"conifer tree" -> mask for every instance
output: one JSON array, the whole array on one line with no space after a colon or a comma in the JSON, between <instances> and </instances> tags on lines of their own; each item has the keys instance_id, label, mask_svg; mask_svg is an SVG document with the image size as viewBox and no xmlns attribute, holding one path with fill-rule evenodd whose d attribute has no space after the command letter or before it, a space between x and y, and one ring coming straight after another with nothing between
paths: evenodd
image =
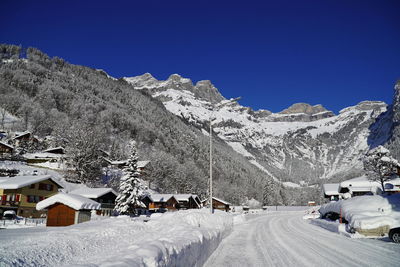
<instances>
[{"instance_id":1,"label":"conifer tree","mask_svg":"<svg viewBox=\"0 0 400 267\"><path fill-rule=\"evenodd\" d=\"M139 180L139 173L137 169L137 164L138 158L137 154L136 145L133 140L130 144L131 153L127 162L127 165L124 170L124 175L120 181L119 193L116 199L116 204L115 209L119 214L124 215L136 215L136 208L144 208L145 206L143 202L140 199L144 192L143 187Z\"/></svg>"}]
</instances>

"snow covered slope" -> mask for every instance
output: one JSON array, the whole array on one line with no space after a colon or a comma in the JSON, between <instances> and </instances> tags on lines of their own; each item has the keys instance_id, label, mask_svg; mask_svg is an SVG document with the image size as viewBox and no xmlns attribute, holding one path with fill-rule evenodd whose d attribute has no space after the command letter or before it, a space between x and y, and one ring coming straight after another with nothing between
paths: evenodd
<instances>
[{"instance_id":1,"label":"snow covered slope","mask_svg":"<svg viewBox=\"0 0 400 267\"><path fill-rule=\"evenodd\" d=\"M321 179L343 179L353 177L360 173L362 168L361 157L367 152L369 148L388 140L391 124L390 115L387 111L387 106L384 102L374 101L364 101L354 106L343 109L337 116L320 105L311 106L305 103L297 103L279 113L272 113L267 110L254 111L235 102L221 106L227 101L209 81L200 81L195 85L188 79L175 74L171 75L166 81L159 81L147 73L140 76L125 79L137 89L148 90L155 97L161 100L167 109L189 123L203 129L203 133L207 135L210 116L214 118L213 125L215 134L230 145L234 150L242 154L253 164L275 179L304 185L316 183ZM379 118L379 122L374 122Z\"/></svg>"}]
</instances>

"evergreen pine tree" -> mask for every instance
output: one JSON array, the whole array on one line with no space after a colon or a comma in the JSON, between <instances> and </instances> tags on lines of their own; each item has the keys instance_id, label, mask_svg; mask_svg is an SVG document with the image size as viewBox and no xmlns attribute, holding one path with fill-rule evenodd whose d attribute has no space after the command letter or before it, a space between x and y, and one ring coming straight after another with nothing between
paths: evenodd
<instances>
[{"instance_id":1,"label":"evergreen pine tree","mask_svg":"<svg viewBox=\"0 0 400 267\"><path fill-rule=\"evenodd\" d=\"M263 196L263 205L265 206L269 206L276 205L277 201L277 195L275 183L273 180L274 179L267 178L264 185Z\"/></svg>"},{"instance_id":2,"label":"evergreen pine tree","mask_svg":"<svg viewBox=\"0 0 400 267\"><path fill-rule=\"evenodd\" d=\"M143 208L145 207L144 203L140 199L144 192L144 190L142 185L139 180L139 173L137 169L137 162L138 160L136 146L135 142L131 142L130 146L131 150L131 154L127 162L127 166L124 170L124 175L120 181L119 193L116 199L116 204L115 209L119 214L124 215L136 215L136 209L140 207Z\"/></svg>"}]
</instances>

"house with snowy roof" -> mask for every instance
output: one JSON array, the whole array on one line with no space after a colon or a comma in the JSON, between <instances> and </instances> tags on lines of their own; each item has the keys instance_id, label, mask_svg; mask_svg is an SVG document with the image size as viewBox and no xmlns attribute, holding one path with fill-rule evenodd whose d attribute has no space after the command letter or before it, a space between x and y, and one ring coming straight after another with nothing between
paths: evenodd
<instances>
[{"instance_id":1,"label":"house with snowy roof","mask_svg":"<svg viewBox=\"0 0 400 267\"><path fill-rule=\"evenodd\" d=\"M345 198L364 195L369 194L377 194L381 192L382 190L379 182L370 180L364 175L362 176L351 179L344 181L339 184L339 192L343 198Z\"/></svg>"},{"instance_id":2,"label":"house with snowy roof","mask_svg":"<svg viewBox=\"0 0 400 267\"><path fill-rule=\"evenodd\" d=\"M322 188L323 190L324 198L330 201L335 201L339 200L340 196L339 189L339 183L333 183L331 184L323 184Z\"/></svg>"},{"instance_id":3,"label":"house with snowy roof","mask_svg":"<svg viewBox=\"0 0 400 267\"><path fill-rule=\"evenodd\" d=\"M213 209L216 209L228 212L230 210L230 206L232 206L232 204L226 201L219 198L213 197L212 198L212 203ZM202 200L203 206L209 206L209 199Z\"/></svg>"},{"instance_id":4,"label":"house with snowy roof","mask_svg":"<svg viewBox=\"0 0 400 267\"><path fill-rule=\"evenodd\" d=\"M101 204L95 201L80 195L62 193L58 193L58 194L41 201L36 205L36 209L40 211L47 210L47 226L67 226L84 222L90 221L91 217L91 210L101 210Z\"/></svg>"},{"instance_id":5,"label":"house with snowy roof","mask_svg":"<svg viewBox=\"0 0 400 267\"><path fill-rule=\"evenodd\" d=\"M32 217L36 218L41 216L43 213L36 210L36 204L40 201L58 193L58 192L63 186L49 175L41 175L39 176L33 175L31 176L25 176L5 177L0 180L0 194L1 198L0 207L0 214L7 210L11 210L15 211L17 215L25 217Z\"/></svg>"},{"instance_id":6,"label":"house with snowy roof","mask_svg":"<svg viewBox=\"0 0 400 267\"><path fill-rule=\"evenodd\" d=\"M198 196L194 194L174 194L174 197L177 199L178 203L178 209L198 209L202 207L201 202Z\"/></svg>"},{"instance_id":7,"label":"house with snowy roof","mask_svg":"<svg viewBox=\"0 0 400 267\"><path fill-rule=\"evenodd\" d=\"M143 197L142 201L146 206L147 209L152 212L156 212L173 211L177 210L178 206L178 201L173 194L150 194L152 195L147 195Z\"/></svg>"},{"instance_id":8,"label":"house with snowy roof","mask_svg":"<svg viewBox=\"0 0 400 267\"><path fill-rule=\"evenodd\" d=\"M0 140L0 155L5 154L12 154L14 150L14 147L4 142L1 142Z\"/></svg>"},{"instance_id":9,"label":"house with snowy roof","mask_svg":"<svg viewBox=\"0 0 400 267\"><path fill-rule=\"evenodd\" d=\"M108 164L112 166L120 168L124 168L126 166L127 162L127 160L110 160L109 158L105 157L103 157L104 161ZM137 163L137 167L141 174L144 173L150 162L151 161L146 160L144 161L138 161Z\"/></svg>"},{"instance_id":10,"label":"house with snowy roof","mask_svg":"<svg viewBox=\"0 0 400 267\"><path fill-rule=\"evenodd\" d=\"M118 194L111 188L91 188L84 187L77 189L70 192L70 194L73 194L82 196L88 198L97 202L101 204L101 208L98 212L98 215L107 216L111 216L113 212L115 205L115 201Z\"/></svg>"},{"instance_id":11,"label":"house with snowy roof","mask_svg":"<svg viewBox=\"0 0 400 267\"><path fill-rule=\"evenodd\" d=\"M339 184L339 192L343 198L345 198L363 195L370 194L380 194L383 190L380 182L376 181L369 180L367 176L363 175L363 176L344 181ZM400 178L396 176L384 182L385 191L392 193L396 193L400 191Z\"/></svg>"},{"instance_id":12,"label":"house with snowy roof","mask_svg":"<svg viewBox=\"0 0 400 267\"><path fill-rule=\"evenodd\" d=\"M12 139L14 140L16 145L18 146L25 142L38 142L38 140L31 132L27 131L24 132L16 133L16 136Z\"/></svg>"}]
</instances>

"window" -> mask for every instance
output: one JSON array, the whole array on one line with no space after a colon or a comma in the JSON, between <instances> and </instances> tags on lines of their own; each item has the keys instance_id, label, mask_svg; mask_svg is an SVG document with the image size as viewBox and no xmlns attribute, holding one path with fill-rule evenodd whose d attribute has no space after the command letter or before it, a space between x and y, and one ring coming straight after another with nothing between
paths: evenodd
<instances>
[{"instance_id":1,"label":"window","mask_svg":"<svg viewBox=\"0 0 400 267\"><path fill-rule=\"evenodd\" d=\"M28 195L27 198L28 203L37 203L42 200L45 199L41 196L38 196Z\"/></svg>"},{"instance_id":2,"label":"window","mask_svg":"<svg viewBox=\"0 0 400 267\"><path fill-rule=\"evenodd\" d=\"M31 184L29 188L32 189L36 188L35 187L35 184Z\"/></svg>"},{"instance_id":3,"label":"window","mask_svg":"<svg viewBox=\"0 0 400 267\"><path fill-rule=\"evenodd\" d=\"M53 185L49 184L39 183L39 190L41 190L52 191L53 189Z\"/></svg>"}]
</instances>

